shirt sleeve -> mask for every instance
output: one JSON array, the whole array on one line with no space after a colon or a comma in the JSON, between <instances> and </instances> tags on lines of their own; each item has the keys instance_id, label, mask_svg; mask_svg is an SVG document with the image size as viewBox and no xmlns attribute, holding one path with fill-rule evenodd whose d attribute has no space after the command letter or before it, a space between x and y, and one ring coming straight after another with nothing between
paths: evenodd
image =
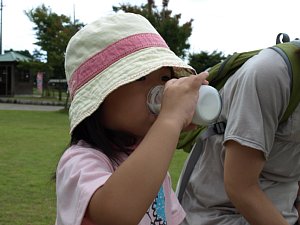
<instances>
[{"instance_id":1,"label":"shirt sleeve","mask_svg":"<svg viewBox=\"0 0 300 225\"><path fill-rule=\"evenodd\" d=\"M166 182L167 187L166 187L169 193L168 196L170 196L170 200L171 208L170 206L171 212L171 222L170 224L176 225L181 223L185 217L186 215L186 214L181 205L177 197L172 188L171 178L169 173L168 173L166 178Z\"/></svg>"},{"instance_id":2,"label":"shirt sleeve","mask_svg":"<svg viewBox=\"0 0 300 225\"><path fill-rule=\"evenodd\" d=\"M282 57L273 50L269 49L265 49L245 63L226 83L223 89L224 112L227 119L227 125L224 137L224 141L230 140L234 140L243 145L263 151L267 159L272 147L275 135L280 119L283 115L288 104L290 93L290 81L287 66Z\"/></svg>"},{"instance_id":3,"label":"shirt sleeve","mask_svg":"<svg viewBox=\"0 0 300 225\"><path fill-rule=\"evenodd\" d=\"M81 225L89 202L94 192L106 182L114 170L108 158L101 152L93 149L80 146L73 146L65 152L61 158L57 168L56 188L57 198L57 212L56 225Z\"/></svg>"}]
</instances>

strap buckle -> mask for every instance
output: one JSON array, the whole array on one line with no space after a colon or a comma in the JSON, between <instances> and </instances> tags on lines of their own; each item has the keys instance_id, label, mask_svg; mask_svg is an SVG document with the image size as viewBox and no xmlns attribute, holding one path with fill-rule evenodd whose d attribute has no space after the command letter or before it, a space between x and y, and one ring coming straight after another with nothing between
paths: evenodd
<instances>
[{"instance_id":1,"label":"strap buckle","mask_svg":"<svg viewBox=\"0 0 300 225\"><path fill-rule=\"evenodd\" d=\"M225 121L221 121L223 122L220 122L213 124L213 130L218 134L224 134L226 126L226 122Z\"/></svg>"}]
</instances>

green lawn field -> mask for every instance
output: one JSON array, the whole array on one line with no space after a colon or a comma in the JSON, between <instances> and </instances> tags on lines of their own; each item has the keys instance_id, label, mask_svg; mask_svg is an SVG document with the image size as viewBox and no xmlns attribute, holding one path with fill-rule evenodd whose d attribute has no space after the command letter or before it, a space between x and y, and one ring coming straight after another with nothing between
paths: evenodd
<instances>
[{"instance_id":1,"label":"green lawn field","mask_svg":"<svg viewBox=\"0 0 300 225\"><path fill-rule=\"evenodd\" d=\"M68 129L68 118L66 113L60 112L17 111L0 111L0 212L0 225L53 225L55 221L55 212L56 214L55 183L50 179L53 173L60 156L68 144L69 140ZM171 164L170 171L173 182L173 187L175 187L183 164L187 154L181 151L177 151Z\"/></svg>"}]
</instances>

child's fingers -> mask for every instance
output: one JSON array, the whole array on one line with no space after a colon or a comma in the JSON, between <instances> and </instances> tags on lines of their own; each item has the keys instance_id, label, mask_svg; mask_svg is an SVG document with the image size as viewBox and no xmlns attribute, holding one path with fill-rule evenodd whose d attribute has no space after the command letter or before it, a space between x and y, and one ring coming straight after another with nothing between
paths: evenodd
<instances>
[{"instance_id":1,"label":"child's fingers","mask_svg":"<svg viewBox=\"0 0 300 225\"><path fill-rule=\"evenodd\" d=\"M193 86L198 87L203 84L206 85L209 83L206 79L208 76L209 75L208 72L202 72L196 75L191 76L188 78L191 78L193 83Z\"/></svg>"},{"instance_id":2,"label":"child's fingers","mask_svg":"<svg viewBox=\"0 0 300 225\"><path fill-rule=\"evenodd\" d=\"M196 76L200 77L198 78L202 80L202 84L208 84L209 83L206 79L209 75L210 74L206 71L202 72Z\"/></svg>"},{"instance_id":3,"label":"child's fingers","mask_svg":"<svg viewBox=\"0 0 300 225\"><path fill-rule=\"evenodd\" d=\"M197 75L200 76L204 79L206 79L208 77L209 73L206 71L202 72Z\"/></svg>"}]
</instances>

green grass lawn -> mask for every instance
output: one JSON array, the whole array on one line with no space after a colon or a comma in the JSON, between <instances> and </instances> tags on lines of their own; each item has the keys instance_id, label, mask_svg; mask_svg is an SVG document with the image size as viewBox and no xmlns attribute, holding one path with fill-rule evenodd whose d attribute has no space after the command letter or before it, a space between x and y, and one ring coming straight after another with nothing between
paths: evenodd
<instances>
[{"instance_id":1,"label":"green grass lawn","mask_svg":"<svg viewBox=\"0 0 300 225\"><path fill-rule=\"evenodd\" d=\"M69 140L68 129L68 118L65 113L57 112L7 111L0 111L0 211L0 225L54 225L56 209L55 192L55 185L51 178L61 154L67 145ZM173 182L173 187L175 187L182 166L187 155L181 151L177 151L171 166L170 171Z\"/></svg>"}]
</instances>

